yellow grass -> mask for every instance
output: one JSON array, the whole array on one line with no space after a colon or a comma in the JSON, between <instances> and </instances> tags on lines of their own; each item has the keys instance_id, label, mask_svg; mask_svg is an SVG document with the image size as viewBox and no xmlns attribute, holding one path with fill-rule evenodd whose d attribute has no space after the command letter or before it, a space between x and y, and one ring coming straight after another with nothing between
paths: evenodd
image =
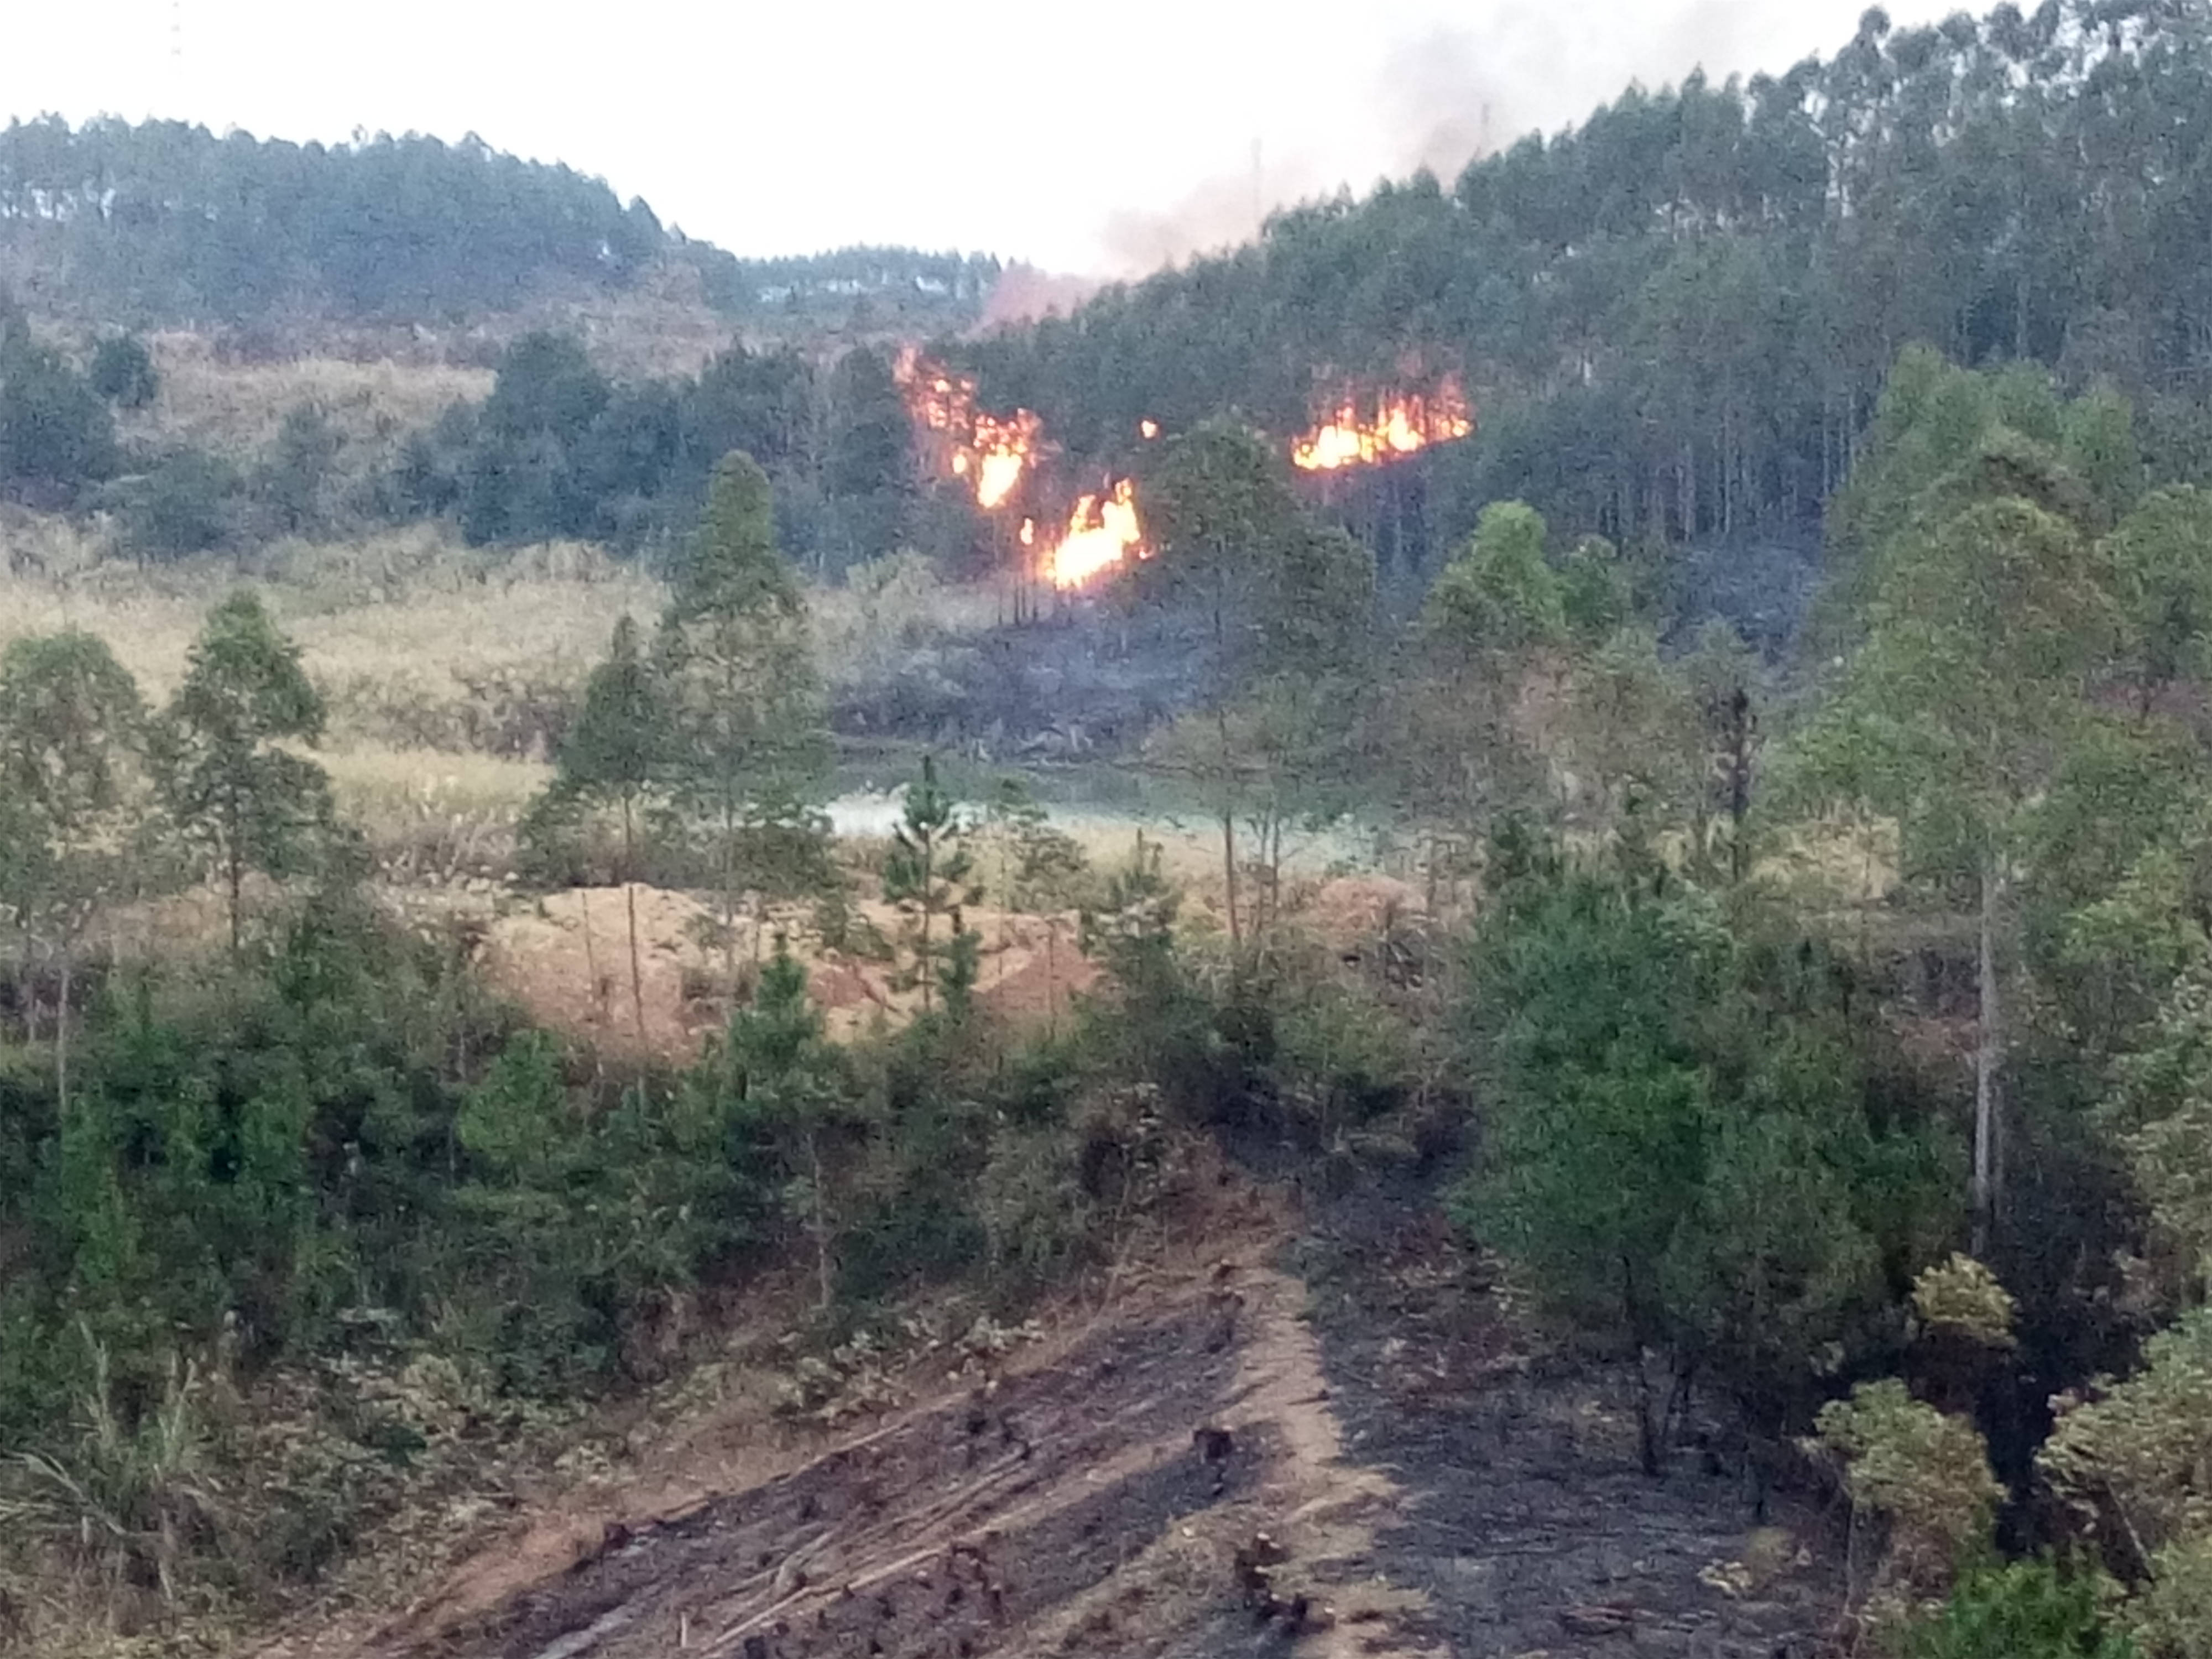
<instances>
[{"instance_id":1,"label":"yellow grass","mask_svg":"<svg viewBox=\"0 0 2212 1659\"><path fill-rule=\"evenodd\" d=\"M576 336L601 372L622 381L694 375L733 340L732 324L708 307L695 270L675 265L653 274L630 289L613 293L589 287L549 294L477 333L478 349L493 339L505 341L530 330L543 329Z\"/></svg>"},{"instance_id":2,"label":"yellow grass","mask_svg":"<svg viewBox=\"0 0 2212 1659\"><path fill-rule=\"evenodd\" d=\"M380 361L359 362L312 356L266 364L222 362L205 337L175 331L155 335L148 341L161 375L161 391L153 405L127 421L126 434L190 445L240 459L260 454L273 440L286 414L299 404L315 404L349 445L380 448L433 422L453 402L480 399L489 393L495 378L489 369Z\"/></svg>"},{"instance_id":3,"label":"yellow grass","mask_svg":"<svg viewBox=\"0 0 2212 1659\"><path fill-rule=\"evenodd\" d=\"M495 678L526 672L534 682L579 684L625 611L647 619L660 611L665 592L658 581L584 548L557 544L493 560L457 547L436 530L419 526L339 545L282 544L265 551L258 562L278 580L257 582L226 564L198 564L145 572L121 562L82 569L80 548L66 550L68 575L13 574L0 556L0 646L16 637L76 626L103 638L155 702L173 690L207 607L238 585L256 585L303 651L306 665L337 705L337 739L347 738L346 720L400 702L442 705L466 697L459 675ZM0 551L45 539L60 549L69 538L46 520L0 521Z\"/></svg>"},{"instance_id":4,"label":"yellow grass","mask_svg":"<svg viewBox=\"0 0 2212 1659\"><path fill-rule=\"evenodd\" d=\"M340 809L349 818L364 824L374 840L380 829L453 817L512 818L550 781L553 770L548 763L471 752L397 748L364 742L324 748L314 756L329 773Z\"/></svg>"},{"instance_id":5,"label":"yellow grass","mask_svg":"<svg viewBox=\"0 0 2212 1659\"><path fill-rule=\"evenodd\" d=\"M1901 857L1898 825L1888 818L1869 821L1837 818L1809 820L1791 827L1761 862L1759 873L1785 886L1808 908L1831 913L1866 908L1884 902L1899 880Z\"/></svg>"}]
</instances>

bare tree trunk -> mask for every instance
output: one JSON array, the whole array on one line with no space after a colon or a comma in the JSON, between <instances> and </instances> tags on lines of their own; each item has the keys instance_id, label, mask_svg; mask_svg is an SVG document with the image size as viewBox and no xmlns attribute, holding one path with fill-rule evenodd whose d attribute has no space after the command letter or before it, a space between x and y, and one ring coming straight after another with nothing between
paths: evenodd
<instances>
[{"instance_id":1,"label":"bare tree trunk","mask_svg":"<svg viewBox=\"0 0 2212 1659\"><path fill-rule=\"evenodd\" d=\"M1986 1255L1998 1193L1995 1161L2000 1103L1997 1091L2004 1051L1995 934L2000 878L1993 854L1986 854L1981 876L1978 938L1978 1035L1975 1067L1975 1116L1972 1198L1973 1254L1978 1258Z\"/></svg>"},{"instance_id":2,"label":"bare tree trunk","mask_svg":"<svg viewBox=\"0 0 2212 1659\"><path fill-rule=\"evenodd\" d=\"M1216 708L1220 764L1220 811L1228 928L1233 948L1241 949L1242 940L1236 843L1233 790L1231 782L1231 760L1225 709Z\"/></svg>"},{"instance_id":3,"label":"bare tree trunk","mask_svg":"<svg viewBox=\"0 0 2212 1659\"><path fill-rule=\"evenodd\" d=\"M805 1134L805 1151L808 1160L811 1195L811 1225L817 1257L817 1283L820 1310L826 1313L832 1304L832 1272L821 1161L818 1148L818 1129L810 1126Z\"/></svg>"},{"instance_id":4,"label":"bare tree trunk","mask_svg":"<svg viewBox=\"0 0 2212 1659\"><path fill-rule=\"evenodd\" d=\"M626 795L623 800L623 885L628 921L628 943L636 1034L641 1048L647 1043L647 1030L642 1003L641 961L635 902L635 864L634 848L634 805Z\"/></svg>"},{"instance_id":5,"label":"bare tree trunk","mask_svg":"<svg viewBox=\"0 0 2212 1659\"><path fill-rule=\"evenodd\" d=\"M69 1109L69 1054L71 981L71 962L66 949L60 955L54 1038L58 1116L65 1119Z\"/></svg>"},{"instance_id":6,"label":"bare tree trunk","mask_svg":"<svg viewBox=\"0 0 2212 1659\"><path fill-rule=\"evenodd\" d=\"M737 995L737 957L734 934L735 908L736 807L726 787L723 805L721 862L721 915L726 965L726 992L733 1007ZM757 928L755 950L757 957Z\"/></svg>"},{"instance_id":7,"label":"bare tree trunk","mask_svg":"<svg viewBox=\"0 0 2212 1659\"><path fill-rule=\"evenodd\" d=\"M933 888L935 839L933 831L922 840L921 919L917 968L922 994L922 1011L925 1016L932 1012L934 970L932 955L932 925L934 900Z\"/></svg>"},{"instance_id":8,"label":"bare tree trunk","mask_svg":"<svg viewBox=\"0 0 2212 1659\"><path fill-rule=\"evenodd\" d=\"M588 902L588 887L580 887L578 890L583 927L583 942L591 994L601 1023L605 1023L606 1012L606 997L605 982L596 969L596 956Z\"/></svg>"}]
</instances>

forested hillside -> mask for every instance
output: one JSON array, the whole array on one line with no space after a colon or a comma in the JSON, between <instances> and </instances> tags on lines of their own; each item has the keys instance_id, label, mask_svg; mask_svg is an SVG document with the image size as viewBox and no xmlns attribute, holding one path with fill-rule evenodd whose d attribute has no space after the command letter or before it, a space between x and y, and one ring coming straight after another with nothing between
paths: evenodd
<instances>
[{"instance_id":1,"label":"forested hillside","mask_svg":"<svg viewBox=\"0 0 2212 1659\"><path fill-rule=\"evenodd\" d=\"M989 262L871 250L743 265L574 174L416 139L300 149L170 128L17 126L1 147L0 468L0 1655L852 1659L1261 1652L1864 1655L1881 1659L2205 1659L2212 1645L2212 0L2060 0L1907 31L1872 13L1838 58L1745 84L1643 93L1468 169L1281 216L1261 241L1012 332L963 332ZM679 354L623 360L563 284L616 292L682 268L727 309ZM246 361L223 328L154 326L222 307L403 345ZM1764 634L1712 596L1764 563L1796 582ZM1817 588L1818 647L1784 637Z\"/></svg>"},{"instance_id":2,"label":"forested hillside","mask_svg":"<svg viewBox=\"0 0 2212 1659\"><path fill-rule=\"evenodd\" d=\"M1073 316L998 337L965 354L991 407L1030 406L1078 454L1106 455L1146 417L1176 429L1231 404L1274 433L1297 432L1345 386L1459 372L1480 416L1480 440L1438 453L1437 547L1464 535L1484 500L1525 496L1564 526L1628 542L1691 540L1808 527L1844 474L1887 369L1907 343L1928 343L1966 364L2032 361L2077 386L2106 375L2132 394L2166 470L2194 475L2212 461L2195 408L2212 349L2212 276L2203 257L2212 191L2212 15L2200 0L2049 0L1918 28L1895 28L1877 8L1832 59L1718 86L1694 75L1677 89L1629 92L1570 132L1527 137L1447 183L1428 175L1278 215L1260 242L1106 294Z\"/></svg>"},{"instance_id":3,"label":"forested hillside","mask_svg":"<svg viewBox=\"0 0 2212 1659\"><path fill-rule=\"evenodd\" d=\"M725 312L844 315L865 295L884 319L923 329L972 322L999 268L997 260L899 249L854 249L815 258L746 260L672 231L641 198L623 204L603 180L500 152L474 137L454 144L416 135L305 145L167 121L91 120L79 128L51 116L0 131L0 269L31 299L108 324L268 319L292 313L441 323L457 315L510 308L556 283L622 289L665 261L696 266L710 301Z\"/></svg>"}]
</instances>

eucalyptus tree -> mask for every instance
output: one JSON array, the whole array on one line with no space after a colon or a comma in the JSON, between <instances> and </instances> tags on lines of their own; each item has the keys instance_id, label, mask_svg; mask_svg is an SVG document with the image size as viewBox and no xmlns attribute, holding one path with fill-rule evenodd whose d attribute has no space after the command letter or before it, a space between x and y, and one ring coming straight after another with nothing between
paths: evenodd
<instances>
[{"instance_id":1,"label":"eucalyptus tree","mask_svg":"<svg viewBox=\"0 0 2212 1659\"><path fill-rule=\"evenodd\" d=\"M0 655L0 896L22 934L46 956L55 971L54 1044L57 1094L63 1108L68 1104L70 1024L75 948L102 903L118 895L131 875L134 818L141 801L145 709L136 683L100 639L72 630L13 641Z\"/></svg>"}]
</instances>

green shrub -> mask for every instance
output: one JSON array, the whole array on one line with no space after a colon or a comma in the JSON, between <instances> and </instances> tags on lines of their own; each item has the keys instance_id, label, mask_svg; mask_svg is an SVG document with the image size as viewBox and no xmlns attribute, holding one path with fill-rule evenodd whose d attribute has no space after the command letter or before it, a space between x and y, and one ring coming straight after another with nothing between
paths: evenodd
<instances>
[{"instance_id":1,"label":"green shrub","mask_svg":"<svg viewBox=\"0 0 2212 1659\"><path fill-rule=\"evenodd\" d=\"M166 562L224 546L235 529L235 508L242 482L237 469L223 459L198 450L179 450L160 462L131 488L125 514L128 540L132 550L142 559Z\"/></svg>"},{"instance_id":2,"label":"green shrub","mask_svg":"<svg viewBox=\"0 0 2212 1659\"><path fill-rule=\"evenodd\" d=\"M151 403L159 392L160 378L150 353L137 336L127 334L103 337L94 349L87 373L91 389L103 398L125 409L139 410Z\"/></svg>"},{"instance_id":3,"label":"green shrub","mask_svg":"<svg viewBox=\"0 0 2212 1659\"><path fill-rule=\"evenodd\" d=\"M1960 1582L1938 1613L1911 1626L1904 1644L1906 1659L2136 1659L2138 1650L2107 1618L2106 1604L2118 1589L2096 1571L2070 1572L2047 1560L2020 1562L1969 1573Z\"/></svg>"}]
</instances>

